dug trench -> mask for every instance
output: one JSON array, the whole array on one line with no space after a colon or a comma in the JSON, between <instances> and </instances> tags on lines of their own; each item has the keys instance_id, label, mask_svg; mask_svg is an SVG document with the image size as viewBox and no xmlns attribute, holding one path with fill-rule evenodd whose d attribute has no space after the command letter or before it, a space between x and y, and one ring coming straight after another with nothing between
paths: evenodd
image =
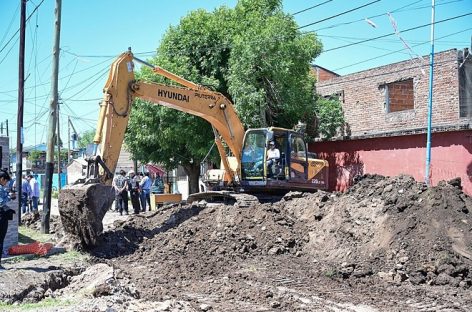
<instances>
[{"instance_id":1,"label":"dug trench","mask_svg":"<svg viewBox=\"0 0 472 312\"><path fill-rule=\"evenodd\" d=\"M98 272L108 272L107 276L90 291L88 308L101 306L120 311L394 311L470 311L472 307L472 199L461 191L460 181L441 182L438 186L428 187L408 176L388 177L366 175L359 178L347 193L290 193L276 203L256 204L245 208L220 204L168 205L157 211L115 221L113 228L102 234L97 247L88 251L91 256L90 267L72 280L67 287L52 291L49 296L59 298L91 284L84 276L92 276Z\"/></svg>"},{"instance_id":2,"label":"dug trench","mask_svg":"<svg viewBox=\"0 0 472 312\"><path fill-rule=\"evenodd\" d=\"M347 301L355 304L372 303L372 293L378 292L380 296L374 296L374 306L383 309L392 309L390 299L400 302L398 309L403 310L424 302L426 293L432 292L444 306L455 307L459 301L461 307L472 307L470 293L472 269L472 221L469 212L472 208L472 200L462 192L457 181L429 188L407 176L392 178L368 175L363 177L345 194L333 194L322 192L312 194L290 193L278 203L254 205L248 208L220 205L175 206L146 217L135 217L116 225L116 229L103 235L103 243L92 252L99 259L118 266L131 276L143 298L160 301L169 298L214 298L207 303L219 310L237 310L278 309L287 311L314 308L296 297L297 292L316 296L325 292L340 302L343 296L353 297ZM296 294L280 291L280 287L294 289Z\"/></svg>"}]
</instances>

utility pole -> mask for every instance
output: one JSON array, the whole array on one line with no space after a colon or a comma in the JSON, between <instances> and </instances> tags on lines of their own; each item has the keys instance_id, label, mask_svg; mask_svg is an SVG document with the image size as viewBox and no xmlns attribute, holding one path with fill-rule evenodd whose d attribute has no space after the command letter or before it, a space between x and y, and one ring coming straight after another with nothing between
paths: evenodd
<instances>
[{"instance_id":1,"label":"utility pole","mask_svg":"<svg viewBox=\"0 0 472 312\"><path fill-rule=\"evenodd\" d=\"M22 175L22 156L24 139L23 134L23 124L24 92L24 65L25 43L26 12L26 0L21 0L20 27L19 56L19 76L18 99L17 128L17 135L16 168L16 186L18 197L18 223L21 224L21 219Z\"/></svg>"},{"instance_id":2,"label":"utility pole","mask_svg":"<svg viewBox=\"0 0 472 312\"><path fill-rule=\"evenodd\" d=\"M8 118L6 121L6 135L9 136L9 131Z\"/></svg>"},{"instance_id":3,"label":"utility pole","mask_svg":"<svg viewBox=\"0 0 472 312\"><path fill-rule=\"evenodd\" d=\"M51 93L53 98L50 103L49 114L48 140L47 143L46 166L46 181L45 190L43 211L41 223L41 233L49 234L50 226L51 190L52 192L52 180L54 169L54 136L56 128L56 124L58 100L58 82L60 38L61 16L61 0L56 0L55 17L55 26L54 37L53 56L52 79Z\"/></svg>"},{"instance_id":4,"label":"utility pole","mask_svg":"<svg viewBox=\"0 0 472 312\"><path fill-rule=\"evenodd\" d=\"M58 190L62 189L61 188L61 158L60 154L61 150L61 146L60 141L61 143L60 134L60 104L63 104L59 102L58 101L57 108L57 139L58 157L57 156L58 165L57 171L58 177Z\"/></svg>"},{"instance_id":5,"label":"utility pole","mask_svg":"<svg viewBox=\"0 0 472 312\"><path fill-rule=\"evenodd\" d=\"M427 125L427 137L426 156L425 183L430 187L431 177L430 169L431 157L431 142L432 120L432 113L433 81L434 59L434 33L435 11L435 0L432 0L431 26L431 35L430 40L431 44L430 61L429 86L428 108Z\"/></svg>"}]
</instances>

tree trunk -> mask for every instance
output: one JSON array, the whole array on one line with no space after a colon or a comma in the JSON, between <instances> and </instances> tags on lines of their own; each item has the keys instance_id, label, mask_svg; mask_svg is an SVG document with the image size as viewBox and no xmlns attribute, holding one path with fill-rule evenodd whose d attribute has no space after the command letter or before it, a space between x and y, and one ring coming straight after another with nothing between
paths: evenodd
<instances>
[{"instance_id":1,"label":"tree trunk","mask_svg":"<svg viewBox=\"0 0 472 312\"><path fill-rule=\"evenodd\" d=\"M189 164L183 165L184 170L187 175L189 178L189 194L197 193L200 191L199 188L200 167L200 163L192 163L194 164Z\"/></svg>"}]
</instances>

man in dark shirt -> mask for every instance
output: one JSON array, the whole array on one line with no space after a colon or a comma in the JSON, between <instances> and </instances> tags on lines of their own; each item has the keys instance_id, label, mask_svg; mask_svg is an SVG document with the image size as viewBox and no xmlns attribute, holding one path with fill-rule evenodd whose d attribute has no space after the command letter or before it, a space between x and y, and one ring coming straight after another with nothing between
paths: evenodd
<instances>
[{"instance_id":1,"label":"man in dark shirt","mask_svg":"<svg viewBox=\"0 0 472 312\"><path fill-rule=\"evenodd\" d=\"M128 214L128 182L126 178L126 172L122 169L119 174L114 177L112 185L115 191L115 209L121 214L119 215L123 215L123 211L127 216Z\"/></svg>"}]
</instances>

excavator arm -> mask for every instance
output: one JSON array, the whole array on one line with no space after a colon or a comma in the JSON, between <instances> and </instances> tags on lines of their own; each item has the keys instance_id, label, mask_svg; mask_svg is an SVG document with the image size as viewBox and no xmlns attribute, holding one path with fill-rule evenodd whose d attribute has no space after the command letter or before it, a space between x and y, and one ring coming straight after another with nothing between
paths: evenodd
<instances>
[{"instance_id":1,"label":"excavator arm","mask_svg":"<svg viewBox=\"0 0 472 312\"><path fill-rule=\"evenodd\" d=\"M138 98L200 117L206 120L212 125L215 135L215 141L225 169L224 182L228 185L234 184L237 180L241 165L241 150L244 137L244 129L230 101L223 95L186 80L159 67L154 66L138 59L129 51L120 55L112 64L103 92L103 99L101 103L94 142L94 157L91 157L87 171L87 178L80 183L61 190L59 197L59 210L64 230L79 241L84 246L95 246L99 235L103 230L102 220L106 212L110 207L114 199L114 192L111 186L118 160L134 99ZM133 61L137 61L151 67L155 73L163 76L183 86L183 87L144 82L135 80ZM233 156L228 156L221 140L225 142ZM229 161L229 157L234 157L236 161ZM236 166L231 167L234 162Z\"/></svg>"},{"instance_id":2,"label":"excavator arm","mask_svg":"<svg viewBox=\"0 0 472 312\"><path fill-rule=\"evenodd\" d=\"M138 98L200 117L208 121L216 131L215 139L225 170L225 182L230 184L234 182L240 168L241 150L244 134L244 129L230 101L222 94L188 81L159 67L156 67L134 57L130 51L119 56L112 66L104 90L104 97L101 104L94 144L100 144L101 158L111 173L115 171L132 105L134 99ZM172 80L184 86L180 87L162 84L135 81L133 60L137 61L151 67L154 72ZM222 138L236 159L236 168L231 168L227 155L220 138ZM111 184L109 175L102 173L102 183Z\"/></svg>"}]
</instances>

